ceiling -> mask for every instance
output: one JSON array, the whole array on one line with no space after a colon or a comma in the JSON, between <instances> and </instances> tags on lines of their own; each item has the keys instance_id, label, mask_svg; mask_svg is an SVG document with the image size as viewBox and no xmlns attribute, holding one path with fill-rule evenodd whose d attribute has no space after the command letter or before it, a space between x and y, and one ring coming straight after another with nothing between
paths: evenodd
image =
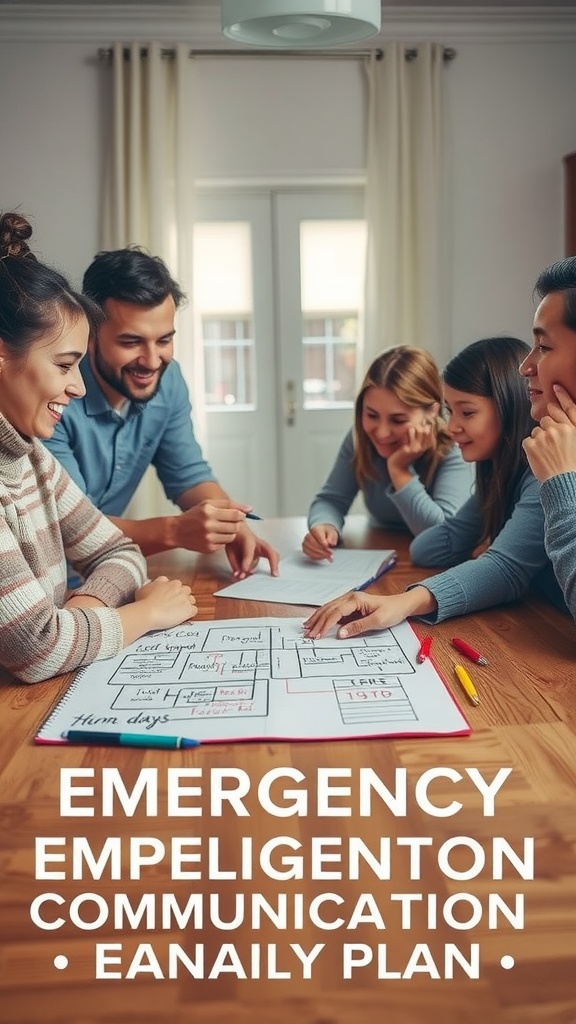
<instances>
[{"instance_id":1,"label":"ceiling","mask_svg":"<svg viewBox=\"0 0 576 1024\"><path fill-rule=\"evenodd\" d=\"M545 11L564 9L576 9L576 0L480 0L410 0L384 0L382 7L383 11L391 9L398 13L409 8L433 9L476 10L499 8L502 12L519 8L529 8ZM68 6L93 9L109 7L127 7L136 6L159 12L169 6L173 8L191 8L218 9L220 5L219 0L169 0L168 6L165 0L119 0L99 0L95 3L90 0L17 0L0 0L0 6L22 7L28 5L46 8Z\"/></svg>"}]
</instances>

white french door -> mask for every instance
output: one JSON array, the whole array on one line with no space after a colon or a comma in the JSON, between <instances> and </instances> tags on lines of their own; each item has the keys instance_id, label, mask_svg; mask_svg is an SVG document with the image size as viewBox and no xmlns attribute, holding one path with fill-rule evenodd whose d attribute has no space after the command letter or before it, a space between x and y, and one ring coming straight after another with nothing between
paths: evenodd
<instances>
[{"instance_id":1,"label":"white french door","mask_svg":"<svg viewBox=\"0 0 576 1024\"><path fill-rule=\"evenodd\" d=\"M197 328L204 340L208 442L205 449L219 481L233 497L250 503L261 516L304 514L331 465L340 442L352 421L357 341L360 329L364 274L364 224L362 218L362 193L358 190L265 191L248 194L203 194L199 200L194 252L194 303Z\"/></svg>"}]
</instances>

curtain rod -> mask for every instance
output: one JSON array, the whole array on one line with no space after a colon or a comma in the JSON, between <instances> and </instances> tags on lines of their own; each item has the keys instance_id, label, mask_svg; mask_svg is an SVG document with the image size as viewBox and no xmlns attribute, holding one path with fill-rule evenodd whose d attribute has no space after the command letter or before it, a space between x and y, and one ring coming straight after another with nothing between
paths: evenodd
<instances>
[{"instance_id":1,"label":"curtain rod","mask_svg":"<svg viewBox=\"0 0 576 1024\"><path fill-rule=\"evenodd\" d=\"M188 56L192 58L209 57L213 58L246 57L275 59L280 58L321 59L358 59L367 58L374 55L377 61L383 59L384 53L383 49L351 50L342 51L326 50L289 50L285 49L271 50L233 50L225 49L221 50L190 50ZM455 58L457 50L450 47L443 47L443 62L449 62ZM111 61L113 52L112 48L99 48L98 53L99 60ZM419 53L417 47L410 47L405 50L405 59L409 61L415 59ZM160 52L162 57L169 58L174 56L175 52L174 48L162 48ZM123 49L124 58L129 60L130 54L129 47ZM140 56L146 57L148 53L147 47L141 47Z\"/></svg>"}]
</instances>

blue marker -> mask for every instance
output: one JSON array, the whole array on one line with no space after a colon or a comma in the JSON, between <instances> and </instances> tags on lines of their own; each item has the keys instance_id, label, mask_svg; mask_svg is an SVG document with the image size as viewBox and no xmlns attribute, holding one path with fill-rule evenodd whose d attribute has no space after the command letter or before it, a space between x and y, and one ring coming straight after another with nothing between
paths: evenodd
<instances>
[{"instance_id":1,"label":"blue marker","mask_svg":"<svg viewBox=\"0 0 576 1024\"><path fill-rule=\"evenodd\" d=\"M173 749L183 749L196 747L200 745L200 740L178 737L144 734L119 733L100 731L71 730L62 733L62 737L71 743L91 745L118 746L128 746L148 748Z\"/></svg>"},{"instance_id":2,"label":"blue marker","mask_svg":"<svg viewBox=\"0 0 576 1024\"><path fill-rule=\"evenodd\" d=\"M376 573L370 578L358 586L353 588L353 592L361 592L366 590L369 586L380 578L397 564L397 557L395 551L392 556L391 556L380 565Z\"/></svg>"}]
</instances>

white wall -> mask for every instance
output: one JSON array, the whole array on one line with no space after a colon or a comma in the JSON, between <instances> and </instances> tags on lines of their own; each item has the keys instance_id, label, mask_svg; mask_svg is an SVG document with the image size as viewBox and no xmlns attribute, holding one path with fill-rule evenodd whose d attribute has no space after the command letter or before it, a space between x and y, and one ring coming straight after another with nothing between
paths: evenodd
<instances>
[{"instance_id":1,"label":"white wall","mask_svg":"<svg viewBox=\"0 0 576 1024\"><path fill-rule=\"evenodd\" d=\"M506 332L529 338L533 314L532 287L541 268L564 256L564 189L562 156L576 149L576 43L459 45L457 58L447 71L453 155L452 194L453 331L452 342L454 351L482 335Z\"/></svg>"},{"instance_id":2,"label":"white wall","mask_svg":"<svg viewBox=\"0 0 576 1024\"><path fill-rule=\"evenodd\" d=\"M197 65L197 125L199 138L197 168L199 177L288 177L312 175L325 176L363 173L365 164L364 74L361 62L352 60L218 60L200 60Z\"/></svg>"},{"instance_id":3,"label":"white wall","mask_svg":"<svg viewBox=\"0 0 576 1024\"><path fill-rule=\"evenodd\" d=\"M562 156L576 147L576 42L461 43L455 60L446 70L448 119L453 157L447 192L452 208L447 225L453 287L451 344L454 351L484 333L505 331L527 336L531 320L531 290L537 271L563 254ZM103 99L107 72L96 59L97 43L9 42L0 43L0 209L20 208L34 218L38 251L78 280L100 243L98 230L105 140ZM358 175L364 167L364 83L361 67L354 62L332 61L217 60L197 61L197 97L198 173L201 178L267 178Z\"/></svg>"},{"instance_id":4,"label":"white wall","mask_svg":"<svg viewBox=\"0 0 576 1024\"><path fill-rule=\"evenodd\" d=\"M0 42L0 210L18 209L33 219L35 253L67 272L77 284L99 245L100 187L102 161L100 119L100 73L93 45Z\"/></svg>"}]
</instances>

